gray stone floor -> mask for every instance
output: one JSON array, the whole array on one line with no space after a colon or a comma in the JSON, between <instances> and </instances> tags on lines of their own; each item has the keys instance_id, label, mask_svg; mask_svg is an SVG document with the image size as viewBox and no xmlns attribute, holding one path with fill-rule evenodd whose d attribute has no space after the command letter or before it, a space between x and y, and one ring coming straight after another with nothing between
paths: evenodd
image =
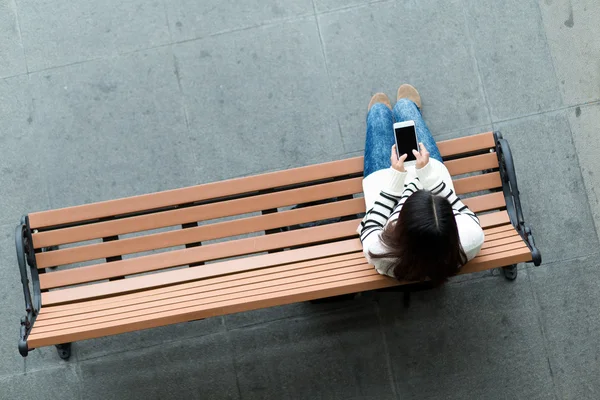
<instances>
[{"instance_id":1,"label":"gray stone floor","mask_svg":"<svg viewBox=\"0 0 600 400\"><path fill-rule=\"evenodd\" d=\"M0 399L163 399L167 398L242 399L600 399L600 257L597 231L600 220L600 3L596 0L250 0L246 1L140 0L0 0ZM422 93L425 117L436 138L450 138L492 129L501 130L513 146L527 219L532 226L545 261L541 268L522 266L518 280L511 284L493 272L459 279L444 288L415 295L411 309L402 309L398 294L366 295L355 301L330 305L298 304L78 343L70 362L61 361L52 347L36 350L24 361L16 350L18 325L23 305L11 231L22 213L184 186L226 178L349 157L363 150L365 108L373 91L386 91L392 98L399 83L413 83Z\"/></svg>"}]
</instances>

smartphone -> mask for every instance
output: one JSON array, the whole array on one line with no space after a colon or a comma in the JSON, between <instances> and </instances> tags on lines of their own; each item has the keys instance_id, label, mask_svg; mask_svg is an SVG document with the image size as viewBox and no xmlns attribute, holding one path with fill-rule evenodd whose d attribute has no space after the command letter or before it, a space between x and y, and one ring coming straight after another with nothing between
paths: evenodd
<instances>
[{"instance_id":1,"label":"smartphone","mask_svg":"<svg viewBox=\"0 0 600 400\"><path fill-rule=\"evenodd\" d=\"M419 150L416 132L415 128L415 124L413 120L395 123L393 126L394 130L395 142L398 157L404 154L408 154L405 161L416 161L416 157L411 150Z\"/></svg>"}]
</instances>

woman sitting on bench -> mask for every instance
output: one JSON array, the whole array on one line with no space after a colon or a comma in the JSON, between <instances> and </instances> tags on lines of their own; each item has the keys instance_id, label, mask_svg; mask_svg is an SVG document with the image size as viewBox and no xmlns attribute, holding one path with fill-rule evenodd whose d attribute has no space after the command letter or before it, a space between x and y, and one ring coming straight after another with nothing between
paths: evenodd
<instances>
[{"instance_id":1,"label":"woman sitting on bench","mask_svg":"<svg viewBox=\"0 0 600 400\"><path fill-rule=\"evenodd\" d=\"M453 183L435 142L422 117L420 96L413 86L405 84L398 89L397 103L392 110L388 97L382 93L374 94L368 106L363 188L367 212L358 229L366 258L380 274L410 281L430 280L434 285L439 285L458 272L459 268L477 255L484 241L484 235L477 216L462 203L455 193ZM396 152L393 126L394 122L414 120L420 151L414 150L415 164L405 167L406 153L398 157Z\"/></svg>"}]
</instances>

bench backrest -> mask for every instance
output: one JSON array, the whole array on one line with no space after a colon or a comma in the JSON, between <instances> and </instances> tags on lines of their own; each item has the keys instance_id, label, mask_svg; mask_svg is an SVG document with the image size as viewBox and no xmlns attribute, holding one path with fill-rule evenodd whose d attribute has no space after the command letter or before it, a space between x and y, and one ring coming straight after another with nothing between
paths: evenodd
<instances>
[{"instance_id":1,"label":"bench backrest","mask_svg":"<svg viewBox=\"0 0 600 400\"><path fill-rule=\"evenodd\" d=\"M346 239L355 237L358 220L365 209L362 194L363 157L355 158L150 194L30 214L28 218L36 254L37 267L41 270L40 283L43 290L117 279L129 276L167 269L194 266L213 261L311 246L314 250L340 254L340 249L330 246L312 247L318 244L339 242L339 246L349 246ZM479 214L484 226L489 227L507 223L506 213L485 213L505 208L493 133L492 132L437 143L453 178L456 191L473 211ZM301 228L302 224L335 218L341 220L331 224ZM333 198L338 201L319 204L313 203ZM53 246L60 246L60 250L40 251ZM305 206L294 209L290 207L300 204ZM220 268L207 265L201 268Z\"/></svg>"}]
</instances>

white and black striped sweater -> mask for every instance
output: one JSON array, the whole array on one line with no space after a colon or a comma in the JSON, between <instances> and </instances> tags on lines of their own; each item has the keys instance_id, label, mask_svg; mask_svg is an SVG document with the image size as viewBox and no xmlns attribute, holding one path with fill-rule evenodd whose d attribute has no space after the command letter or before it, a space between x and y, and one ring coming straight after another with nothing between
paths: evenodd
<instances>
[{"instance_id":1,"label":"white and black striped sweater","mask_svg":"<svg viewBox=\"0 0 600 400\"><path fill-rule=\"evenodd\" d=\"M424 168L418 170L412 165L406 167L407 172L400 172L392 168L381 170L373 173L363 180L363 188L367 212L356 232L360 234L365 256L380 274L392 276L391 265L393 260L387 259L372 259L368 253L382 254L387 251L381 240L381 235L386 225L392 221L396 220L404 203L409 196L417 190L426 189L437 195L444 197L451 203L457 223L461 244L469 260L475 257L481 248L484 240L483 231L475 214L464 205L456 195L450 175L444 164L431 158L429 162Z\"/></svg>"}]
</instances>

